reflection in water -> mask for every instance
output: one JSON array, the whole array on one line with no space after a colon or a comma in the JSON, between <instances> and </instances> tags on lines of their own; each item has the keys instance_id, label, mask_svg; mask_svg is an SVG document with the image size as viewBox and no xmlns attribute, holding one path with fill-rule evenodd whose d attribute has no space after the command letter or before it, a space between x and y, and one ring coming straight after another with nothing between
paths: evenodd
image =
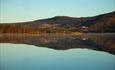
<instances>
[{"instance_id":1,"label":"reflection in water","mask_svg":"<svg viewBox=\"0 0 115 70\"><path fill-rule=\"evenodd\" d=\"M0 42L3 43L12 43L27 44L39 46L46 47L58 50L64 50L74 48L85 48L92 49L100 51L105 51L110 53L115 54L115 42L114 44L115 39L114 34L87 34L77 35L61 34L46 34L42 35L30 34L1 34L0 37Z\"/></svg>"},{"instance_id":2,"label":"reflection in water","mask_svg":"<svg viewBox=\"0 0 115 70\"><path fill-rule=\"evenodd\" d=\"M31 45L19 44L1 43L0 46L0 70L115 70L115 55L113 55L103 52L94 51L86 49L73 49L65 51L59 51L46 48L39 47L35 47Z\"/></svg>"}]
</instances>

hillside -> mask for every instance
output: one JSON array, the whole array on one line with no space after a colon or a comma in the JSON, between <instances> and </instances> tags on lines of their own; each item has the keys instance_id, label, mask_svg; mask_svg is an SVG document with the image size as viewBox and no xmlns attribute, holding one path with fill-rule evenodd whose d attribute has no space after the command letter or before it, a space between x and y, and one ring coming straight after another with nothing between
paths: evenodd
<instances>
[{"instance_id":1,"label":"hillside","mask_svg":"<svg viewBox=\"0 0 115 70\"><path fill-rule=\"evenodd\" d=\"M97 33L108 32L115 32L115 12L110 12L112 13L108 13L92 17L85 17L79 18L64 16L58 16L51 18L39 20L34 21L30 22L16 23L6 24L8 23L4 24L6 23L3 24L0 24L0 33L63 33L78 32L97 32L95 33L99 32Z\"/></svg>"}]
</instances>

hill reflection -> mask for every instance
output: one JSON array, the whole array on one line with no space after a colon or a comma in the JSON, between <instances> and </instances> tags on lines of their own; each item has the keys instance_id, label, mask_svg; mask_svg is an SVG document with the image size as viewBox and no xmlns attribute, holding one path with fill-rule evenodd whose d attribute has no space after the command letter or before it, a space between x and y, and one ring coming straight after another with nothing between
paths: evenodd
<instances>
[{"instance_id":1,"label":"hill reflection","mask_svg":"<svg viewBox=\"0 0 115 70\"><path fill-rule=\"evenodd\" d=\"M81 35L77 35L61 34L46 34L42 35L32 34L0 34L0 43L13 43L24 44L28 44L37 46L46 47L58 50L65 50L73 48L86 48L95 50L99 51L103 51L108 52L112 54L115 54L115 39L114 34L91 34L85 33Z\"/></svg>"}]
</instances>

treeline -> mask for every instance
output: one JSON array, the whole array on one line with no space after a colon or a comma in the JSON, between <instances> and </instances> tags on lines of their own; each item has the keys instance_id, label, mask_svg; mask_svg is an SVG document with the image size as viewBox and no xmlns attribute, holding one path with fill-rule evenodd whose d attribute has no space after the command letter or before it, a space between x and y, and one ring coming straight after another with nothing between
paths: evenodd
<instances>
[{"instance_id":1,"label":"treeline","mask_svg":"<svg viewBox=\"0 0 115 70\"><path fill-rule=\"evenodd\" d=\"M110 15L112 16L98 18L98 20L95 20L91 23L94 23L94 25L90 26L89 29L90 31L95 32L115 32L115 15Z\"/></svg>"},{"instance_id":2,"label":"treeline","mask_svg":"<svg viewBox=\"0 0 115 70\"><path fill-rule=\"evenodd\" d=\"M28 25L12 24L0 24L0 33L30 33L35 34L48 33L68 33L71 31L69 29L57 27L53 28L55 27L52 27L48 28L50 27L46 28L34 28Z\"/></svg>"}]
</instances>

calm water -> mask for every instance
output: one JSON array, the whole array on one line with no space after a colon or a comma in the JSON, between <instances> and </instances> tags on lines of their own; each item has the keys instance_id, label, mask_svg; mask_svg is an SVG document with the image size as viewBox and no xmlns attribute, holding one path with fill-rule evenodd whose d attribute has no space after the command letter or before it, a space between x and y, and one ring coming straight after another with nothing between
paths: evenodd
<instances>
[{"instance_id":1,"label":"calm water","mask_svg":"<svg viewBox=\"0 0 115 70\"><path fill-rule=\"evenodd\" d=\"M93 34L95 33L91 34L87 33L89 34L76 35L64 34L46 34L42 35L32 34L0 34L0 43L9 43L22 44L35 45L37 47L44 47L57 50L64 50L76 48L85 48L94 50L107 52L115 55L115 34L106 34L108 33L104 34L103 33Z\"/></svg>"},{"instance_id":2,"label":"calm water","mask_svg":"<svg viewBox=\"0 0 115 70\"><path fill-rule=\"evenodd\" d=\"M110 53L100 52L94 51L86 49L74 49L63 51L59 51L51 49L38 47L32 46L31 45L17 44L1 43L0 46L0 69L3 70L115 70L115 55L109 54Z\"/></svg>"},{"instance_id":3,"label":"calm water","mask_svg":"<svg viewBox=\"0 0 115 70\"><path fill-rule=\"evenodd\" d=\"M56 36L35 36L31 35L27 36L17 35L19 36L13 35L7 35L5 36L1 35L0 38L0 70L115 70L115 58L114 51L115 46L114 42L115 40L114 35L108 35L104 36L99 34L100 35L93 35L75 36L59 36L60 35ZM105 48L106 48L106 50L102 50ZM101 49L98 47L102 47ZM13 44L14 43L16 44ZM40 46L41 45L43 46ZM94 50L91 50L92 49Z\"/></svg>"}]
</instances>

